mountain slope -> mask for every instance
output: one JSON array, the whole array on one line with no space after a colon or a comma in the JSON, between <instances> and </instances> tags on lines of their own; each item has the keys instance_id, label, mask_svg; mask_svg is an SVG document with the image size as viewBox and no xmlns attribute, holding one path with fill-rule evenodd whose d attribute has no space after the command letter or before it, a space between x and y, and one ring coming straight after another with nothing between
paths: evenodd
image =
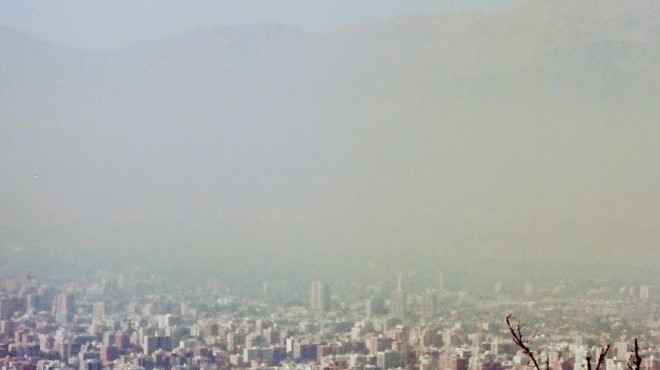
<instances>
[{"instance_id":1,"label":"mountain slope","mask_svg":"<svg viewBox=\"0 0 660 370\"><path fill-rule=\"evenodd\" d=\"M0 29L0 173L0 241L6 254L47 249L117 249L118 260L147 260L158 254L217 261L227 267L269 261L286 265L320 255L321 259L410 257L411 262L430 256L441 259L459 255L548 256L606 260L631 254L658 261L660 210L658 149L659 115L660 7L657 2L564 2L531 2L501 12L404 16L385 23L355 27L324 35L307 34L284 26L256 26L202 30L170 39L142 43L100 54L62 48L4 28Z\"/></svg>"}]
</instances>

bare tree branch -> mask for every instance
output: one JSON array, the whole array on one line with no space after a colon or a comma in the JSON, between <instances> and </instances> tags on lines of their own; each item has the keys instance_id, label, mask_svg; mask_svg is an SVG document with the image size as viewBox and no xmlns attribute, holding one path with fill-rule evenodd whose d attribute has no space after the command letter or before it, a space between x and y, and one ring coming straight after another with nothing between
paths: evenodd
<instances>
[{"instance_id":1,"label":"bare tree branch","mask_svg":"<svg viewBox=\"0 0 660 370\"><path fill-rule=\"evenodd\" d=\"M611 346L611 344L609 344L605 347L601 348L601 351L598 360L596 368L596 370L600 370L600 366L602 365L609 350Z\"/></svg>"},{"instance_id":2,"label":"bare tree branch","mask_svg":"<svg viewBox=\"0 0 660 370\"><path fill-rule=\"evenodd\" d=\"M605 359L606 355L609 350L612 344L608 344L606 347L602 347L599 356L597 364L595 370L600 370L600 367L603 363ZM592 356L588 355L589 356L586 356L588 370L592 370L591 362Z\"/></svg>"},{"instance_id":3,"label":"bare tree branch","mask_svg":"<svg viewBox=\"0 0 660 370\"><path fill-rule=\"evenodd\" d=\"M630 370L640 370L641 366L642 359L640 355L639 354L639 349L638 342L637 338L634 338L634 360L632 357L627 363L627 365ZM631 364L632 361L632 366Z\"/></svg>"},{"instance_id":4,"label":"bare tree branch","mask_svg":"<svg viewBox=\"0 0 660 370\"><path fill-rule=\"evenodd\" d=\"M524 339L519 322L517 323L515 327L511 324L512 315L510 314L506 316L506 323L515 344L522 349L523 352L530 360L527 365L531 362L536 370L541 370L538 362L534 354L527 345L529 340ZM592 368L592 355L586 355L587 366L587 370L601 370L601 367L604 363L607 354L611 346L611 343L606 346L601 348L600 351L595 369ZM627 362L629 370L640 370L642 360L639 354L639 350L637 341L636 337L634 342L635 346L635 359L631 366L632 359ZM550 370L549 361L549 355L545 361L545 366L546 370ZM632 365L635 365L634 369Z\"/></svg>"},{"instance_id":5,"label":"bare tree branch","mask_svg":"<svg viewBox=\"0 0 660 370\"><path fill-rule=\"evenodd\" d=\"M527 341L523 339L523 335L520 326L518 322L515 328L512 326L511 321L512 315L510 314L506 316L506 323L512 335L513 340L515 344L519 346L525 354L531 361L537 370L541 370L535 356L528 346L526 345Z\"/></svg>"}]
</instances>

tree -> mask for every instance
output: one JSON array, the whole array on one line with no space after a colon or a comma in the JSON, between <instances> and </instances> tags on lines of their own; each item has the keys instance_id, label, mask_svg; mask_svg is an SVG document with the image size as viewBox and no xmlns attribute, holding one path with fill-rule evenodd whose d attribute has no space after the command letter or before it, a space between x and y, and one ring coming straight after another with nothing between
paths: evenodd
<instances>
[{"instance_id":1,"label":"tree","mask_svg":"<svg viewBox=\"0 0 660 370\"><path fill-rule=\"evenodd\" d=\"M526 343L530 342L524 338L519 321L514 327L511 323L512 314L506 315L506 324L512 336L512 339L517 346L520 347L524 354L530 359L530 363L538 370L541 370L538 360L533 352ZM600 367L603 363L611 345L610 343L606 346L601 348L601 349L595 369L600 370ZM635 337L635 353L636 357L635 361L636 367L633 369L628 362L628 366L630 370L640 370L641 358L639 358L638 353L637 339ZM588 370L592 370L592 366L591 362L592 358L590 354L586 357ZM549 362L549 358L546 358L545 363L545 369L550 370Z\"/></svg>"},{"instance_id":2,"label":"tree","mask_svg":"<svg viewBox=\"0 0 660 370\"><path fill-rule=\"evenodd\" d=\"M631 370L640 370L641 366L642 359L640 355L639 354L639 349L638 342L637 338L634 338L634 359L630 358L627 363L628 368Z\"/></svg>"}]
</instances>

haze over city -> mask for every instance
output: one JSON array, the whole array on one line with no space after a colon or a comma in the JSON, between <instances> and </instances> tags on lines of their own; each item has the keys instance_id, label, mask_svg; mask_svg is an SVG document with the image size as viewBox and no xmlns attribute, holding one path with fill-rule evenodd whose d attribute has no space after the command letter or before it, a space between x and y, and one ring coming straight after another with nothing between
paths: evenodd
<instances>
[{"instance_id":1,"label":"haze over city","mask_svg":"<svg viewBox=\"0 0 660 370\"><path fill-rule=\"evenodd\" d=\"M54 3L7 2L0 5L0 74L0 252L6 268L18 272L58 271L84 254L88 272L100 265L174 266L185 258L184 270L259 269L265 265L282 269L358 265L370 262L438 265L482 258L533 266L538 261L577 262L653 268L660 262L659 121L659 7L657 1L513 2L405 2L349 2L222 3Z\"/></svg>"},{"instance_id":2,"label":"haze over city","mask_svg":"<svg viewBox=\"0 0 660 370\"><path fill-rule=\"evenodd\" d=\"M660 370L660 23L660 1L621 1L427 0L131 1L11 1L0 2L0 370Z\"/></svg>"}]
</instances>

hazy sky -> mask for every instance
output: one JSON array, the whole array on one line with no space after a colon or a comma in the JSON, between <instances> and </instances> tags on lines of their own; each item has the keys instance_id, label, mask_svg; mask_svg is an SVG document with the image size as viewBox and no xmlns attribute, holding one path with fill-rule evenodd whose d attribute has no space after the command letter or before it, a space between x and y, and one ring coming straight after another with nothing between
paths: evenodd
<instances>
[{"instance_id":1,"label":"hazy sky","mask_svg":"<svg viewBox=\"0 0 660 370\"><path fill-rule=\"evenodd\" d=\"M51 259L81 250L113 250L101 256L103 264L152 263L158 269L185 257L211 269L302 265L306 262L390 260L412 266L422 262L449 263L470 257L595 261L632 261L656 265L660 258L660 161L659 88L660 32L659 1L534 1L490 12L450 14L452 10L487 9L486 2L354 1L193 2L118 1L102 2L0 2L0 23L68 46L99 50L142 39L165 38L162 42L143 43L118 50L95 52L52 46L0 26L0 260L25 261L28 271L48 269ZM245 23L284 23L312 33L301 33L278 27L215 28ZM448 13L442 16L409 16L382 21L388 17L414 12ZM178 38L168 36L203 28ZM370 21L370 26L344 27Z\"/></svg>"},{"instance_id":2,"label":"hazy sky","mask_svg":"<svg viewBox=\"0 0 660 370\"><path fill-rule=\"evenodd\" d=\"M412 13L433 13L476 9L491 10L508 6L522 0L499 0L495 1L475 0L377 0L289 0L267 1L244 0L220 1L205 0L175 1L148 0L142 1L125 0L113 1L58 1L48 2L15 0L0 2L0 24L33 34L60 45L92 50L108 49L140 40L161 38L204 27L215 27L239 24L266 23L280 23L293 25L309 32L326 32L346 25L385 20L401 14Z\"/></svg>"}]
</instances>

